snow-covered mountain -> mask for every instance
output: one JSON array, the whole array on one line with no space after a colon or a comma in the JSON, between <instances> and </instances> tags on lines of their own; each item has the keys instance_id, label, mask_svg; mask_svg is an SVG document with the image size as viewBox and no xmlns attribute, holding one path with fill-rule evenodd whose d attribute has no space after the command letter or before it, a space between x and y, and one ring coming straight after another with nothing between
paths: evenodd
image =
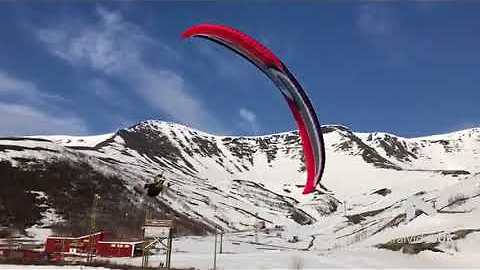
<instances>
[{"instance_id":1,"label":"snow-covered mountain","mask_svg":"<svg viewBox=\"0 0 480 270\"><path fill-rule=\"evenodd\" d=\"M91 209L93 194L98 193L101 197L98 210L104 218L117 224L128 223L128 229L137 228L147 207L157 216L176 216L184 233L204 233L218 226L229 232L249 231L258 220L264 220L268 227L284 227L287 231L282 238L270 240L272 245L286 245L292 248L313 248L327 250L335 247L361 243L391 248L386 243L396 237L437 231L454 232L480 229L480 174L480 129L470 129L447 134L418 138L405 138L385 133L357 133L344 126L332 125L322 127L327 150L326 169L321 188L309 196L302 195L305 173L299 136L296 131L252 137L215 136L177 124L150 120L111 134L84 137L64 136L44 136L0 138L1 179L0 184L0 227L31 228L52 227L67 230L75 224L85 231ZM147 199L142 186L153 181L153 177L162 171L172 185L167 191L155 199ZM411 197L433 206L435 214L426 215L420 210L414 211L413 219L408 223L406 209L411 207ZM16 206L20 197L35 209L21 215L23 208ZM288 232L300 236L300 242L287 243ZM25 214L29 219L17 218Z\"/></svg>"}]
</instances>

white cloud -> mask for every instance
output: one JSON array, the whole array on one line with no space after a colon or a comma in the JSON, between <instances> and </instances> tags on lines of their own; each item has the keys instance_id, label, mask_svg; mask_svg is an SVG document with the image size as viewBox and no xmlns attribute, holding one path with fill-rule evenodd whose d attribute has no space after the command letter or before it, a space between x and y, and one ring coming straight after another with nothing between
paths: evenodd
<instances>
[{"instance_id":1,"label":"white cloud","mask_svg":"<svg viewBox=\"0 0 480 270\"><path fill-rule=\"evenodd\" d=\"M395 15L395 10L388 6L380 3L370 3L361 6L358 10L356 24L359 30L375 49L382 53L386 60L393 64L400 64L405 63L408 59L408 53L405 49L406 41L400 27L399 18Z\"/></svg>"},{"instance_id":2,"label":"white cloud","mask_svg":"<svg viewBox=\"0 0 480 270\"><path fill-rule=\"evenodd\" d=\"M53 95L45 92L40 91L34 83L16 78L10 75L4 71L0 70L0 96L6 96L15 97L19 101L23 102L40 104L41 103L54 100L55 101L64 101L65 99L57 95Z\"/></svg>"},{"instance_id":3,"label":"white cloud","mask_svg":"<svg viewBox=\"0 0 480 270\"><path fill-rule=\"evenodd\" d=\"M81 119L74 117L64 117L56 115L50 115L40 110L28 105L8 104L0 102L0 136L38 135L53 134L84 134L88 131L85 124Z\"/></svg>"},{"instance_id":4,"label":"white cloud","mask_svg":"<svg viewBox=\"0 0 480 270\"><path fill-rule=\"evenodd\" d=\"M244 120L250 123L252 123L256 121L256 114L249 110L244 108L241 108L239 111L240 117Z\"/></svg>"},{"instance_id":5,"label":"white cloud","mask_svg":"<svg viewBox=\"0 0 480 270\"><path fill-rule=\"evenodd\" d=\"M357 25L361 31L367 34L376 36L389 35L392 31L392 19L390 15L385 9L378 6L374 4L368 4L360 7L358 14L357 21Z\"/></svg>"},{"instance_id":6,"label":"white cloud","mask_svg":"<svg viewBox=\"0 0 480 270\"><path fill-rule=\"evenodd\" d=\"M10 103L0 102L0 136L11 135L51 134L54 133L58 134L65 133L72 134L80 132L84 133L88 130L82 120L76 117L62 117L57 115L53 115L42 109L47 103L49 107L54 107L56 101L64 101L62 97L48 94L39 90L35 83L28 81L19 79L8 74L0 69L0 97L4 98L9 97L14 97L15 103Z\"/></svg>"},{"instance_id":7,"label":"white cloud","mask_svg":"<svg viewBox=\"0 0 480 270\"><path fill-rule=\"evenodd\" d=\"M167 53L171 53L172 49L158 41L151 38L136 25L126 21L118 12L112 12L102 8L98 8L97 13L99 21L91 25L85 24L76 29L69 29L69 26L58 26L37 31L39 39L47 45L51 53L75 66L87 67L124 82L128 84L135 92L154 108L173 117L177 121L190 125L215 131L223 130L216 118L211 115L202 102L188 91L185 80L177 73L168 69L151 68L142 58L145 47L152 44L164 49Z\"/></svg>"},{"instance_id":8,"label":"white cloud","mask_svg":"<svg viewBox=\"0 0 480 270\"><path fill-rule=\"evenodd\" d=\"M5 72L0 70L0 94L11 93L20 92L26 94L31 95L37 92L36 86L33 83L25 81L19 80L9 75Z\"/></svg>"},{"instance_id":9,"label":"white cloud","mask_svg":"<svg viewBox=\"0 0 480 270\"><path fill-rule=\"evenodd\" d=\"M97 78L92 80L89 83L92 88L93 92L96 96L101 98L105 100L110 100L116 97L114 91L107 82L101 79Z\"/></svg>"},{"instance_id":10,"label":"white cloud","mask_svg":"<svg viewBox=\"0 0 480 270\"><path fill-rule=\"evenodd\" d=\"M217 131L222 131L216 119L212 117L204 107L202 103L189 94L186 90L185 82L182 77L170 71L166 70L155 72L149 72L147 69L145 72L141 72L132 78L132 87L138 87L137 91L146 98L147 102L156 107L170 114L184 123L188 125L199 125L206 128L213 129Z\"/></svg>"},{"instance_id":11,"label":"white cloud","mask_svg":"<svg viewBox=\"0 0 480 270\"><path fill-rule=\"evenodd\" d=\"M241 117L240 126L245 129L246 129L250 132L254 132L252 133L257 134L259 133L259 125L257 119L257 117L255 113L245 108L240 108L239 113L240 119Z\"/></svg>"},{"instance_id":12,"label":"white cloud","mask_svg":"<svg viewBox=\"0 0 480 270\"><path fill-rule=\"evenodd\" d=\"M251 65L251 63L229 51L229 50L218 45L210 42L199 42L194 44L194 46L201 55L205 56L205 63L208 63L210 69L212 69L216 76L222 77L234 81L241 81L245 82L246 78L252 74L258 73L260 75L264 75L259 73L255 67Z\"/></svg>"},{"instance_id":13,"label":"white cloud","mask_svg":"<svg viewBox=\"0 0 480 270\"><path fill-rule=\"evenodd\" d=\"M149 41L149 38L135 25L124 21L120 14L114 12L110 12L102 8L97 8L97 14L100 20L95 24L85 24L78 27L67 23L50 28L37 30L37 35L39 40L45 43L53 54L74 65L85 65L109 74L113 72L120 72L123 66L139 61L139 53L142 49L142 45Z\"/></svg>"}]
</instances>

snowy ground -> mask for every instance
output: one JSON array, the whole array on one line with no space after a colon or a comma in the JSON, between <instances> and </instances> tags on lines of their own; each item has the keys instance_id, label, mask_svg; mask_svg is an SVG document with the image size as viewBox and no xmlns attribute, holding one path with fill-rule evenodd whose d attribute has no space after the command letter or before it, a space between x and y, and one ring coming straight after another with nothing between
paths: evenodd
<instances>
[{"instance_id":1,"label":"snowy ground","mask_svg":"<svg viewBox=\"0 0 480 270\"><path fill-rule=\"evenodd\" d=\"M217 258L217 269L308 269L331 268L444 268L470 268L479 269L478 253L448 255L431 252L423 252L417 255L404 255L397 252L381 250L370 248L363 249L346 249L333 252L297 251L255 251L243 253L235 253L224 250L225 254L219 254ZM175 252L172 257L172 267L182 268L213 269L213 241L207 249L203 249L204 253ZM0 265L0 270L41 269L66 269L70 270L85 269L106 269L80 266L66 266L62 267L44 266ZM150 257L150 266L158 266L160 261L164 261L164 256L158 255ZM141 265L141 257L128 259L116 260L116 262L123 262Z\"/></svg>"},{"instance_id":2,"label":"snowy ground","mask_svg":"<svg viewBox=\"0 0 480 270\"><path fill-rule=\"evenodd\" d=\"M105 270L108 268L99 267L95 267L75 266L46 266L26 265L4 265L0 264L0 270L21 270L25 269L46 270L51 270L49 269L56 270Z\"/></svg>"},{"instance_id":3,"label":"snowy ground","mask_svg":"<svg viewBox=\"0 0 480 270\"><path fill-rule=\"evenodd\" d=\"M330 268L479 268L478 252L475 246L480 238L458 241L458 245L464 252L440 253L425 251L415 255L408 255L396 252L368 247L348 247L331 250L320 250L315 249L307 251L295 250L295 244L276 247L254 244L248 241L254 241L255 235L245 234L243 238L236 234L229 234L224 237L223 248L223 254L217 254L217 269L307 269ZM212 269L213 263L214 237L187 237L174 240L174 252L172 256L172 266L180 268L194 267L198 269ZM159 254L149 257L150 266L156 266L165 261L165 254ZM112 260L118 263L124 263L136 265L141 265L142 258L124 258ZM259 243L263 243L269 240L260 235ZM298 247L302 247L301 242Z\"/></svg>"}]
</instances>

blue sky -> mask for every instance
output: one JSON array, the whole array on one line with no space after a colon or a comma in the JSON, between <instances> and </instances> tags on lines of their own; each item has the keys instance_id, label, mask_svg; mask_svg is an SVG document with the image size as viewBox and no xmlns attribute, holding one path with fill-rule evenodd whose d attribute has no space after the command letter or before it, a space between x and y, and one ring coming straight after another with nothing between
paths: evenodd
<instances>
[{"instance_id":1,"label":"blue sky","mask_svg":"<svg viewBox=\"0 0 480 270\"><path fill-rule=\"evenodd\" d=\"M471 2L308 2L267 1L255 2L123 2L82 2L78 1L52 2L0 2L0 35L0 135L61 134L97 134L111 132L147 119L159 119L181 123L206 131L221 134L267 134L294 129L295 125L288 109L281 96L268 79L249 63L225 49L205 40L181 41L180 33L191 25L206 22L230 25L251 35L272 49L298 78L311 97L322 124L343 124L357 131L385 131L408 137L447 132L480 125L480 75L480 34L479 3Z\"/></svg>"}]
</instances>

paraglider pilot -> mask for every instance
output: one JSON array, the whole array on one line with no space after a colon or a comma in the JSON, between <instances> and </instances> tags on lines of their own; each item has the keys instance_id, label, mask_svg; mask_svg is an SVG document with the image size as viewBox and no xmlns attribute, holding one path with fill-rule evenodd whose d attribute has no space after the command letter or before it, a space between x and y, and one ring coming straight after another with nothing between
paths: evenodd
<instances>
[{"instance_id":1,"label":"paraglider pilot","mask_svg":"<svg viewBox=\"0 0 480 270\"><path fill-rule=\"evenodd\" d=\"M143 189L147 189L147 195L151 197L155 197L157 196L163 191L166 180L163 175L163 171L162 173L157 175L154 179L154 182L149 184L145 184Z\"/></svg>"}]
</instances>

